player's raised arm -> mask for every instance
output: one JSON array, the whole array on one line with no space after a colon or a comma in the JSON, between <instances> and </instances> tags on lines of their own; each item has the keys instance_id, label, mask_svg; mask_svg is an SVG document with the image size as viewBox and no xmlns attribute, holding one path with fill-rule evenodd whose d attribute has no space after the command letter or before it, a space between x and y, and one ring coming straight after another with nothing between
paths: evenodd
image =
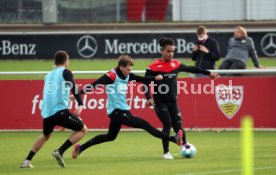
<instances>
[{"instance_id":1,"label":"player's raised arm","mask_svg":"<svg viewBox=\"0 0 276 175\"><path fill-rule=\"evenodd\" d=\"M116 77L116 74L114 72L110 71L109 72L103 75L98 79L90 84L91 85L81 90L80 93L81 95L86 93L94 89L99 85L101 85L112 84L114 81Z\"/></svg>"},{"instance_id":2,"label":"player's raised arm","mask_svg":"<svg viewBox=\"0 0 276 175\"><path fill-rule=\"evenodd\" d=\"M155 81L159 81L163 79L163 76L162 75L152 76L148 76L142 77L144 76L139 76L133 73L130 73L130 81L134 80L138 82L145 83L143 84L148 84L152 81L157 80Z\"/></svg>"},{"instance_id":3,"label":"player's raised arm","mask_svg":"<svg viewBox=\"0 0 276 175\"><path fill-rule=\"evenodd\" d=\"M179 68L181 72L187 72L201 74L207 75L211 78L219 78L219 75L217 73L213 73L207 70L201 69L194 66L187 66L183 64L181 64Z\"/></svg>"}]
</instances>

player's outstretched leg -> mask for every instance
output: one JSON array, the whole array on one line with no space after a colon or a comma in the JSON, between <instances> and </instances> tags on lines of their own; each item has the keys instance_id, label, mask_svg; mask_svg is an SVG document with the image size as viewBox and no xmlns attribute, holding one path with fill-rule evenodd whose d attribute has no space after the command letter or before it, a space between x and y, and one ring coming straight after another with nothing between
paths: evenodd
<instances>
[{"instance_id":1,"label":"player's outstretched leg","mask_svg":"<svg viewBox=\"0 0 276 175\"><path fill-rule=\"evenodd\" d=\"M120 130L121 126L121 124L115 120L113 119L111 119L109 125L108 133L106 134L102 134L98 135L93 138L89 140L85 143L80 145L81 144L75 144L72 154L72 158L75 159L80 155L83 151L92 146L106 142L112 141L115 140Z\"/></svg>"},{"instance_id":2,"label":"player's outstretched leg","mask_svg":"<svg viewBox=\"0 0 276 175\"><path fill-rule=\"evenodd\" d=\"M44 144L50 137L50 132L49 135L45 136L44 134L40 135L35 142L31 150L24 161L20 164L20 168L31 168L35 167L31 164L31 162L36 153L41 149Z\"/></svg>"}]
</instances>

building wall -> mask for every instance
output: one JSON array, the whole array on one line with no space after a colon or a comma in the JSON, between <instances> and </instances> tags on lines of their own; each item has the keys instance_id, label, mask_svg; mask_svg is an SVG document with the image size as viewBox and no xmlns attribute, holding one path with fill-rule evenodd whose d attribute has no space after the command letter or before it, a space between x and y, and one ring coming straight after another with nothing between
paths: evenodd
<instances>
[{"instance_id":1,"label":"building wall","mask_svg":"<svg viewBox=\"0 0 276 175\"><path fill-rule=\"evenodd\" d=\"M32 24L51 23L92 23L127 22L134 21L129 17L130 13L137 13L139 14L135 22L153 22L188 21L229 21L260 20L276 20L276 0L142 0L81 0L82 1L71 0L0 0L0 24L23 24L27 23ZM56 11L56 15L44 13L47 8L44 4L51 4L51 2L56 3L53 6ZM143 7L139 9L137 5L130 5L133 3L139 3L144 2ZM51 15L53 19L48 19Z\"/></svg>"},{"instance_id":2,"label":"building wall","mask_svg":"<svg viewBox=\"0 0 276 175\"><path fill-rule=\"evenodd\" d=\"M173 16L173 21L222 21L245 20L276 20L276 0L173 0L173 11L172 9Z\"/></svg>"}]
</instances>

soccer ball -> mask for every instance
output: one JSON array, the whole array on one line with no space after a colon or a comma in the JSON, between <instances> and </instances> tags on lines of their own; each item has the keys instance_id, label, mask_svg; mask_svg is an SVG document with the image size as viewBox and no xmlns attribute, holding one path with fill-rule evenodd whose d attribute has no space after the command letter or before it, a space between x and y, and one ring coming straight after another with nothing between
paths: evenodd
<instances>
[{"instance_id":1,"label":"soccer ball","mask_svg":"<svg viewBox=\"0 0 276 175\"><path fill-rule=\"evenodd\" d=\"M196 155L197 151L195 146L194 145L190 143L187 143L181 146L183 147L180 149L180 155L184 158L192 158Z\"/></svg>"}]
</instances>

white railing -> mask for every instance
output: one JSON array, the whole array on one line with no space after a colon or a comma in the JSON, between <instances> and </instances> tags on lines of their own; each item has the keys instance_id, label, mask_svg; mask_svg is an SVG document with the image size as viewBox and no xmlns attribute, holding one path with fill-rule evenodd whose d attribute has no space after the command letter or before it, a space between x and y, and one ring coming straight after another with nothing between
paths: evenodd
<instances>
[{"instance_id":1,"label":"white railing","mask_svg":"<svg viewBox=\"0 0 276 175\"><path fill-rule=\"evenodd\" d=\"M276 69L247 69L245 70L211 70L211 72L215 72L221 74L261 74L259 75L266 74L275 74L276 76ZM7 71L3 72L0 72L0 75L41 75L49 73L49 71ZM74 74L103 74L107 72L108 71L73 71ZM138 74L142 74L145 73L145 70L135 70L131 72Z\"/></svg>"}]
</instances>

